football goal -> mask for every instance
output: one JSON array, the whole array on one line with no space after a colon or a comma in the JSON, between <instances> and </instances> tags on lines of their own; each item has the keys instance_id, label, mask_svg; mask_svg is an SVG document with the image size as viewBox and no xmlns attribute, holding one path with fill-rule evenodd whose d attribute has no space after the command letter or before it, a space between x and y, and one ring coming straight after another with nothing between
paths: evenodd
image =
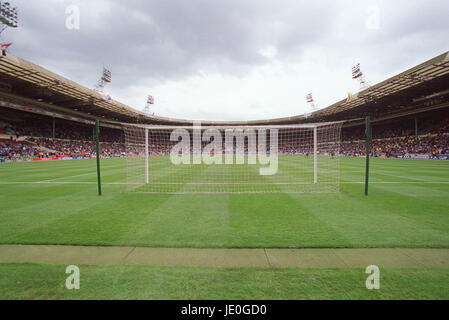
<instances>
[{"instance_id":1,"label":"football goal","mask_svg":"<svg viewBox=\"0 0 449 320\"><path fill-rule=\"evenodd\" d=\"M152 126L123 124L127 153L127 185L129 191L143 193L330 193L339 192L339 158L342 122L271 126L203 126L199 123L195 123L191 126Z\"/></svg>"}]
</instances>

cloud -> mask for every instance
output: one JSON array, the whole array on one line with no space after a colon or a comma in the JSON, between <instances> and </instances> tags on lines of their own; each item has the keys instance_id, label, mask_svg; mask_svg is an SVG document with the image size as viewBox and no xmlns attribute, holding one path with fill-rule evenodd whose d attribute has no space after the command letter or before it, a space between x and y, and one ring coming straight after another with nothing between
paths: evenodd
<instances>
[{"instance_id":1,"label":"cloud","mask_svg":"<svg viewBox=\"0 0 449 320\"><path fill-rule=\"evenodd\" d=\"M155 112L160 115L193 119L237 120L289 116L306 112L305 95L313 91L315 99L324 107L345 97L347 91L358 89L356 83L350 79L350 68L359 61L371 81L376 82L445 51L449 6L445 0L416 1L411 5L406 1L324 1L306 2L291 0L249 0L245 1L231 0L179 0L161 1L135 0L121 1L55 0L33 1L17 0L12 2L19 7L21 26L19 30L8 30L3 37L14 42L12 52L89 87L94 86L104 64L113 70L113 82L108 89L114 98L136 108L142 109L148 94L156 96ZM80 30L69 30L65 27L66 15L65 10L68 5L77 5L80 10ZM370 6L379 9L379 29L365 28Z\"/></svg>"}]
</instances>

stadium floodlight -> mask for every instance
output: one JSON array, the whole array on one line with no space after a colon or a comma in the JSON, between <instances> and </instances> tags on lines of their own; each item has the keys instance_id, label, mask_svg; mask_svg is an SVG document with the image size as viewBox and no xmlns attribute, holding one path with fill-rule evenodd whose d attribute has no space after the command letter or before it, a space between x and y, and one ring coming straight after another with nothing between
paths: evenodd
<instances>
[{"instance_id":1,"label":"stadium floodlight","mask_svg":"<svg viewBox=\"0 0 449 320\"><path fill-rule=\"evenodd\" d=\"M12 8L9 2L4 2L0 1L0 37L4 31L9 27L13 28L17 28L18 26L18 17L17 8ZM1 46L1 55L6 57L7 53L7 49L13 44L11 43L2 43Z\"/></svg>"},{"instance_id":2,"label":"stadium floodlight","mask_svg":"<svg viewBox=\"0 0 449 320\"><path fill-rule=\"evenodd\" d=\"M147 100L144 111L145 113L150 114L150 110L151 106L155 104L155 101L153 96L151 95L149 95L147 99Z\"/></svg>"},{"instance_id":3,"label":"stadium floodlight","mask_svg":"<svg viewBox=\"0 0 449 320\"><path fill-rule=\"evenodd\" d=\"M360 84L360 91L364 90L370 87L371 85L371 84L367 79L361 69L360 63L357 64L357 65L352 68L352 79L358 80Z\"/></svg>"},{"instance_id":4,"label":"stadium floodlight","mask_svg":"<svg viewBox=\"0 0 449 320\"><path fill-rule=\"evenodd\" d=\"M103 74L101 79L106 83L110 83L112 78L111 71L103 67Z\"/></svg>"},{"instance_id":5,"label":"stadium floodlight","mask_svg":"<svg viewBox=\"0 0 449 320\"><path fill-rule=\"evenodd\" d=\"M3 24L2 32L6 27L17 28L18 26L18 17L17 8L12 8L9 2L1 2L0 0L0 23Z\"/></svg>"},{"instance_id":6,"label":"stadium floodlight","mask_svg":"<svg viewBox=\"0 0 449 320\"><path fill-rule=\"evenodd\" d=\"M141 193L189 193L329 193L339 192L339 158L342 121L331 123L305 124L274 126L196 126L190 127L168 126L152 126L123 124L127 154L127 191Z\"/></svg>"},{"instance_id":7,"label":"stadium floodlight","mask_svg":"<svg viewBox=\"0 0 449 320\"><path fill-rule=\"evenodd\" d=\"M306 100L310 107L311 111L311 113L306 113L303 115L307 118L314 112L318 110L319 109L317 105L315 103L312 93L310 93L306 96Z\"/></svg>"},{"instance_id":8,"label":"stadium floodlight","mask_svg":"<svg viewBox=\"0 0 449 320\"><path fill-rule=\"evenodd\" d=\"M357 65L352 68L352 77L353 79L357 79L363 76L363 72L362 74L360 67L360 63L357 64Z\"/></svg>"},{"instance_id":9,"label":"stadium floodlight","mask_svg":"<svg viewBox=\"0 0 449 320\"><path fill-rule=\"evenodd\" d=\"M112 75L111 71L107 69L103 66L103 70L102 75L100 79L97 83L94 89L97 92L103 95L105 95L104 93L105 85L112 82Z\"/></svg>"}]
</instances>

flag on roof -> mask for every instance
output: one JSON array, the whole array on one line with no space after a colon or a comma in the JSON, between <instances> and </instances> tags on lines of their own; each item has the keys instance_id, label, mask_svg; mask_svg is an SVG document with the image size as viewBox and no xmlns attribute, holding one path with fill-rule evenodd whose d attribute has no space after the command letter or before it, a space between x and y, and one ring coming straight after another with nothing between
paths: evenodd
<instances>
[{"instance_id":1,"label":"flag on roof","mask_svg":"<svg viewBox=\"0 0 449 320\"><path fill-rule=\"evenodd\" d=\"M351 102L358 98L358 94L359 96L358 92L357 94L353 94L350 92L348 92L348 97L347 102Z\"/></svg>"},{"instance_id":2,"label":"flag on roof","mask_svg":"<svg viewBox=\"0 0 449 320\"><path fill-rule=\"evenodd\" d=\"M0 45L2 46L1 47L2 55L5 56L7 55L6 50L13 44L11 43L4 43Z\"/></svg>"}]
</instances>

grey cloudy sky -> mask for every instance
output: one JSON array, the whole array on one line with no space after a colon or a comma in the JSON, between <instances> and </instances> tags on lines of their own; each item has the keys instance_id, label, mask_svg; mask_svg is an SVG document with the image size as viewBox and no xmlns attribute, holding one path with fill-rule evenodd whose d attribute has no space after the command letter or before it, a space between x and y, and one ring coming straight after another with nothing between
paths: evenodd
<instances>
[{"instance_id":1,"label":"grey cloudy sky","mask_svg":"<svg viewBox=\"0 0 449 320\"><path fill-rule=\"evenodd\" d=\"M19 7L20 29L5 31L2 41L13 41L11 52L93 89L104 64L112 69L113 81L106 90L113 98L142 111L148 94L155 96L156 104L152 110L158 115L177 118L215 120L244 120L274 118L301 114L309 110L304 97L312 91L319 107L325 107L346 97L349 91L357 91L358 85L351 77L351 67L360 62L368 79L375 83L448 50L449 4L448 0L327 0L306 1L292 0L40 0L9 0L12 4ZM71 30L66 27L66 7L76 5L80 12L80 30Z\"/></svg>"}]
</instances>

